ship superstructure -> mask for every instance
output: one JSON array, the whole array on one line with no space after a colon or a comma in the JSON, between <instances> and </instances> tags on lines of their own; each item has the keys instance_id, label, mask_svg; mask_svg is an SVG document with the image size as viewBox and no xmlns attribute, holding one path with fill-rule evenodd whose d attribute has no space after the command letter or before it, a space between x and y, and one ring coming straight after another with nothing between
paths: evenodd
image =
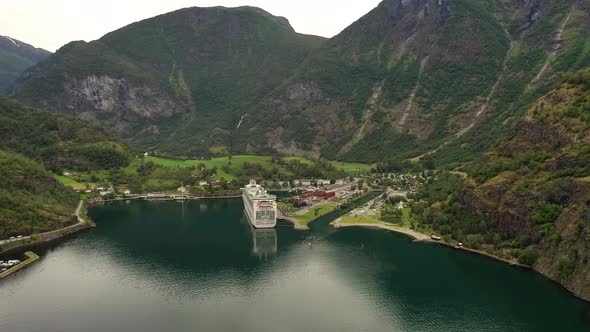
<instances>
[{"instance_id":1,"label":"ship superstructure","mask_svg":"<svg viewBox=\"0 0 590 332\"><path fill-rule=\"evenodd\" d=\"M275 227L277 214L276 196L269 194L263 187L259 185L252 179L249 184L242 188L244 206L245 212L251 224L256 228L270 228Z\"/></svg>"}]
</instances>

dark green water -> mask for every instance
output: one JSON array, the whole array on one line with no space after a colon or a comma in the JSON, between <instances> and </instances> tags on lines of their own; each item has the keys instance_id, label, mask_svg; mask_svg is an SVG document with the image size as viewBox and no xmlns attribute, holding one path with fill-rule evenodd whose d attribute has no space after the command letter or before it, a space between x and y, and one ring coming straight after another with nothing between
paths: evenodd
<instances>
[{"instance_id":1,"label":"dark green water","mask_svg":"<svg viewBox=\"0 0 590 332\"><path fill-rule=\"evenodd\" d=\"M91 215L99 225L96 229L39 252L44 257L28 269L0 283L0 331L277 331L590 331L587 319L590 307L550 282L535 274L480 257L428 244L414 244L401 235L362 228L334 230L325 227L326 219L320 220L310 232L297 232L282 224L274 230L254 233L243 220L241 200L217 201L116 203L92 210Z\"/></svg>"}]
</instances>

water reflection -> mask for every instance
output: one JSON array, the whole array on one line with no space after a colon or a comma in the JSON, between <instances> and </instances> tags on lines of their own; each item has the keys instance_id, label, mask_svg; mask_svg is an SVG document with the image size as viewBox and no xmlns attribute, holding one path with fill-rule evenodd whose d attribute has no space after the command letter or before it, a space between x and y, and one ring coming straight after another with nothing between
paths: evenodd
<instances>
[{"instance_id":1,"label":"water reflection","mask_svg":"<svg viewBox=\"0 0 590 332\"><path fill-rule=\"evenodd\" d=\"M251 252L252 256L257 257L262 260L266 260L275 257L277 253L277 233L274 228L258 229L252 226L245 215L242 215L241 222L244 226L244 227L248 229L248 233L252 243L252 248Z\"/></svg>"}]
</instances>

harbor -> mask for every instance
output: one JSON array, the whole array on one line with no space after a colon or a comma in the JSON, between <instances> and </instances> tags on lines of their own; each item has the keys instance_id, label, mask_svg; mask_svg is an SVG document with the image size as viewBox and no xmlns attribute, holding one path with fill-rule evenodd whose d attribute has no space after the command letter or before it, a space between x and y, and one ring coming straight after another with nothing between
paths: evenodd
<instances>
[{"instance_id":1,"label":"harbor","mask_svg":"<svg viewBox=\"0 0 590 332\"><path fill-rule=\"evenodd\" d=\"M398 234L363 228L343 228L335 230L327 225L335 215L326 216L310 224L311 232L296 231L279 221L277 227L258 231L250 227L239 199L224 200L190 200L182 204L172 201L152 202L141 200L111 203L91 209L88 214L100 226L64 242L35 250L41 258L21 272L4 279L0 288L0 298L11 304L0 310L0 330L19 331L18 326L27 326L31 330L41 330L58 325L61 332L97 331L97 318L115 330L162 331L215 330L268 331L323 330L326 325L345 332L361 324L373 331L416 331L436 329L441 332L462 331L467 323L471 332L508 331L517 326L520 332L586 331L588 327L583 318L590 307L546 279L535 274L458 250L424 243L415 243ZM29 315L50 308L51 315ZM236 319L228 319L227 312L238 312ZM510 290L504 286L508 283L518 286ZM323 311L321 315L314 314L319 308Z\"/></svg>"}]
</instances>

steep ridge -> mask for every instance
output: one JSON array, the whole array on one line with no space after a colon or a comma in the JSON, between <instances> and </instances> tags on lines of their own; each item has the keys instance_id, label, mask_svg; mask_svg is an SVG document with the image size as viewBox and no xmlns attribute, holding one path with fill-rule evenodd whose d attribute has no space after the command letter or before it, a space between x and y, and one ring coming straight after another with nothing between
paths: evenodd
<instances>
[{"instance_id":1,"label":"steep ridge","mask_svg":"<svg viewBox=\"0 0 590 332\"><path fill-rule=\"evenodd\" d=\"M520 119L535 100L560 84L563 75L580 69L590 64L590 3L582 1L523 1L513 3L507 2L508 6L498 7L498 16L510 34L513 46L506 63L506 67L493 94L487 103L484 111L469 129L461 137L449 140L430 153L427 158L449 167L455 167L476 160L499 140L509 135L513 124ZM465 127L458 127L457 132Z\"/></svg>"},{"instance_id":2,"label":"steep ridge","mask_svg":"<svg viewBox=\"0 0 590 332\"><path fill-rule=\"evenodd\" d=\"M590 165L590 68L569 77L567 83L538 100L516 127L514 136L500 144L485 156L484 160L474 171L472 176L465 182L460 195L460 201L485 219L489 227L496 229L504 240L496 245L496 250L501 250L521 259L538 271L559 282L579 296L590 300Z\"/></svg>"},{"instance_id":3,"label":"steep ridge","mask_svg":"<svg viewBox=\"0 0 590 332\"><path fill-rule=\"evenodd\" d=\"M562 36L565 28L571 17L574 12L575 8L573 7L563 22L560 28L555 37L556 43L552 52L543 65L538 73L529 84L529 88L539 81L543 75L546 71L549 65L551 60L557 56L558 52L562 46Z\"/></svg>"},{"instance_id":4,"label":"steep ridge","mask_svg":"<svg viewBox=\"0 0 590 332\"><path fill-rule=\"evenodd\" d=\"M26 69L47 58L51 53L45 50L37 48L25 43L7 36L0 36L0 95L7 93L9 87Z\"/></svg>"},{"instance_id":5,"label":"steep ridge","mask_svg":"<svg viewBox=\"0 0 590 332\"><path fill-rule=\"evenodd\" d=\"M377 7L330 40L297 34L284 18L275 17L257 8L188 8L133 24L90 43L74 42L61 49L47 61L26 72L15 86L15 98L43 108L73 114L98 124L135 145L179 156L195 157L232 153L280 154L368 162L392 159L428 158L452 168L477 160L487 149L507 135L533 101L559 84L562 74L580 69L590 61L588 48L590 11L586 2L551 0L384 0ZM541 78L532 87L527 87L542 70Z\"/></svg>"},{"instance_id":6,"label":"steep ridge","mask_svg":"<svg viewBox=\"0 0 590 332\"><path fill-rule=\"evenodd\" d=\"M267 100L264 112L249 125L252 130L272 128L266 137L257 139L260 148L269 146L285 154L300 153L306 155L358 161L430 157L441 164L458 164L474 160L505 135L534 99L555 85L555 74L579 69L589 54L579 43L585 44L589 38L582 28L587 24L588 12L586 5L567 1L424 1L385 0L372 11L323 45L309 57L296 74ZM546 76L531 92L525 88L544 64L544 56L555 49L553 36L561 30L569 39L550 61L555 65L550 79ZM375 88L383 82L378 100L373 99ZM482 123L489 127L482 134L479 129Z\"/></svg>"},{"instance_id":7,"label":"steep ridge","mask_svg":"<svg viewBox=\"0 0 590 332\"><path fill-rule=\"evenodd\" d=\"M47 61L25 73L15 87L15 98L33 105L75 115L98 124L133 143L145 148L158 149L178 155L201 156L208 154L211 147L228 144L231 134L241 115L255 109L257 101L288 77L309 52L323 42L323 38L296 34L286 19L273 16L260 9L250 7L228 8L219 7L207 8L196 8L183 9L132 24L91 43L73 42L65 46Z\"/></svg>"}]
</instances>

